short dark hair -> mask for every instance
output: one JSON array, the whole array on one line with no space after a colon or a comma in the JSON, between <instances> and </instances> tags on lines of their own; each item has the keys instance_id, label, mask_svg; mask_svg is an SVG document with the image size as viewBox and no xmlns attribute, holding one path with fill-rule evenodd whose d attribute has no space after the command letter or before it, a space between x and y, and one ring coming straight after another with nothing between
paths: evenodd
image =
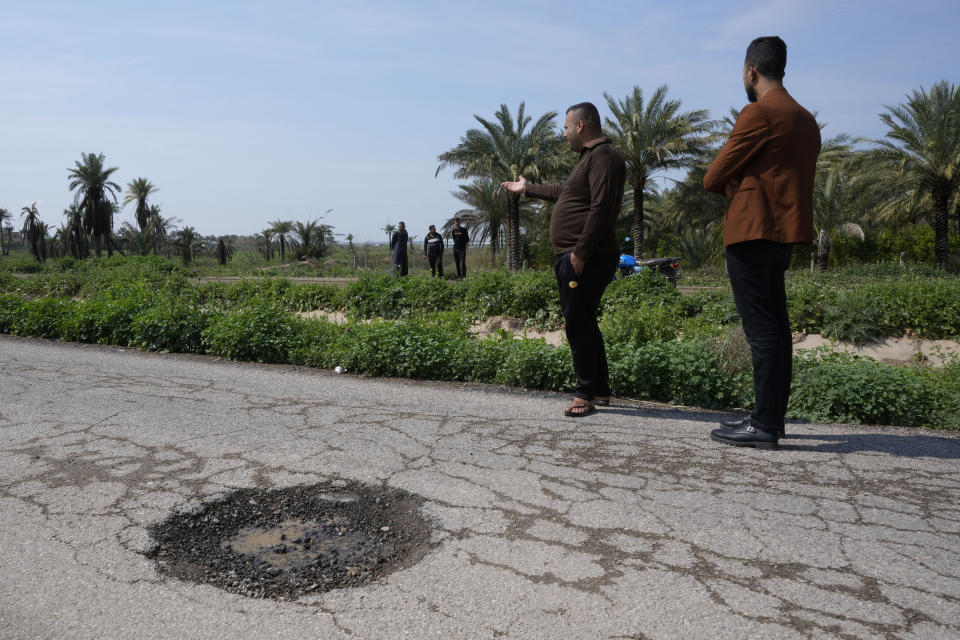
<instances>
[{"instance_id":1,"label":"short dark hair","mask_svg":"<svg viewBox=\"0 0 960 640\"><path fill-rule=\"evenodd\" d=\"M601 129L602 125L599 112L596 106L589 102L582 102L572 106L567 109L566 113L574 112L574 115L577 119L582 120L587 128Z\"/></svg>"},{"instance_id":2,"label":"short dark hair","mask_svg":"<svg viewBox=\"0 0 960 640\"><path fill-rule=\"evenodd\" d=\"M771 80L782 81L785 74L785 69L787 58L787 48L785 42L778 36L768 36L754 39L747 48L745 62L749 66L754 67L759 74Z\"/></svg>"}]
</instances>

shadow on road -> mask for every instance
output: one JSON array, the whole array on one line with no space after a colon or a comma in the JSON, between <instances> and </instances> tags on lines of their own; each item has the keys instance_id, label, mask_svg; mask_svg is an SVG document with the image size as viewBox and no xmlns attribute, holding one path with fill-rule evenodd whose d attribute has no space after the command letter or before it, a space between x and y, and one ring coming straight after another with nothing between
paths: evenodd
<instances>
[{"instance_id":1,"label":"shadow on road","mask_svg":"<svg viewBox=\"0 0 960 640\"><path fill-rule=\"evenodd\" d=\"M830 427L831 433L801 434L791 433L791 425L788 421L787 428L788 437L780 441L780 450L832 453L878 452L897 456L915 458L925 457L948 460L960 459L960 439L921 434L867 433L836 433L836 427ZM733 417L730 413L712 413L642 407L612 406L601 409L602 414L610 414L659 419L678 419L708 423L704 433L706 437L710 429L717 427L720 420Z\"/></svg>"}]
</instances>

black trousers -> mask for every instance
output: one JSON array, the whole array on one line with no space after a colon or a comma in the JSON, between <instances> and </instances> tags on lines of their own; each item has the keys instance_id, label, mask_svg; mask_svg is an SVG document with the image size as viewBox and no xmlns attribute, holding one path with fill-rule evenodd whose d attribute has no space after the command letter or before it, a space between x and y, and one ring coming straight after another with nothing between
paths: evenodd
<instances>
[{"instance_id":1,"label":"black trousers","mask_svg":"<svg viewBox=\"0 0 960 640\"><path fill-rule=\"evenodd\" d=\"M458 278L464 278L466 275L466 264L465 260L466 254L466 249L457 249L453 249L453 254L455 261Z\"/></svg>"},{"instance_id":2,"label":"black trousers","mask_svg":"<svg viewBox=\"0 0 960 640\"><path fill-rule=\"evenodd\" d=\"M784 278L784 274L790 263L793 245L762 240L732 244L726 248L726 263L736 305L742 319L743 328L751 349L755 395L755 406L750 416L764 430L775 431L783 426L792 380L792 337L788 315Z\"/></svg>"},{"instance_id":3,"label":"black trousers","mask_svg":"<svg viewBox=\"0 0 960 640\"><path fill-rule=\"evenodd\" d=\"M613 277L619 258L614 252L594 255L579 275L574 272L568 252L555 256L554 269L559 289L560 306L564 316L566 336L571 348L576 379L575 396L592 402L596 396L611 396L608 367L603 339L598 325L597 316L601 297L606 287ZM576 282L576 287L570 287L571 282Z\"/></svg>"},{"instance_id":4,"label":"black trousers","mask_svg":"<svg viewBox=\"0 0 960 640\"><path fill-rule=\"evenodd\" d=\"M442 279L443 275L443 255L441 251L436 253L428 253L428 259L432 275L434 276L439 275Z\"/></svg>"}]
</instances>

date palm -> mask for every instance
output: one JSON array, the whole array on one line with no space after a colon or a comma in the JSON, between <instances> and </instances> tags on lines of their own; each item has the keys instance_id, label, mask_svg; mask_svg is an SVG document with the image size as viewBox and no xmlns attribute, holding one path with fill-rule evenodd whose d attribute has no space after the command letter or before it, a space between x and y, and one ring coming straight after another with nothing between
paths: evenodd
<instances>
[{"instance_id":1,"label":"date palm","mask_svg":"<svg viewBox=\"0 0 960 640\"><path fill-rule=\"evenodd\" d=\"M948 215L950 203L960 197L960 87L942 80L927 90L921 89L908 95L906 103L895 106L885 106L886 111L879 116L888 129L884 139L874 141L878 146L867 155L876 164L893 169L890 177L904 188L891 201L907 202L915 210L929 205L933 212L935 265L945 267L949 250L948 241Z\"/></svg>"},{"instance_id":2,"label":"date palm","mask_svg":"<svg viewBox=\"0 0 960 640\"><path fill-rule=\"evenodd\" d=\"M24 220L21 232L29 244L31 254L40 262L44 262L40 255L41 222L35 201L30 207L22 207L21 216Z\"/></svg>"},{"instance_id":3,"label":"date palm","mask_svg":"<svg viewBox=\"0 0 960 640\"><path fill-rule=\"evenodd\" d=\"M85 229L93 235L97 257L101 255L102 248L105 243L109 255L113 256L111 236L114 212L114 207L120 187L109 179L118 168L114 167L108 168L104 167L104 154L82 153L80 161L75 161L74 169L68 169L69 187L71 191L76 190L75 203L83 212Z\"/></svg>"},{"instance_id":4,"label":"date palm","mask_svg":"<svg viewBox=\"0 0 960 640\"><path fill-rule=\"evenodd\" d=\"M438 156L440 163L435 174L448 167L456 167L454 179L486 178L497 184L506 181L516 181L521 174L530 182L539 182L556 177L569 162L570 155L565 153L564 141L556 132L556 111L543 114L528 130L532 118L525 114L525 104L521 101L515 121L506 105L502 103L492 122L474 114L483 129L469 129L457 146ZM508 270L517 270L521 267L520 244L520 194L507 193L506 244Z\"/></svg>"},{"instance_id":5,"label":"date palm","mask_svg":"<svg viewBox=\"0 0 960 640\"><path fill-rule=\"evenodd\" d=\"M292 221L277 220L270 222L270 228L272 236L278 238L280 247L281 264L285 263L287 240L291 233L293 232L294 226Z\"/></svg>"},{"instance_id":6,"label":"date palm","mask_svg":"<svg viewBox=\"0 0 960 640\"><path fill-rule=\"evenodd\" d=\"M79 259L83 259L89 257L89 238L83 226L83 217L82 212L76 205L71 205L64 210L63 214L66 219L64 223L64 230L65 234L62 239L64 254L68 254Z\"/></svg>"},{"instance_id":7,"label":"date palm","mask_svg":"<svg viewBox=\"0 0 960 640\"><path fill-rule=\"evenodd\" d=\"M8 254L8 250L4 240L3 228L7 220L12 220L12 216L6 208L0 208L0 254L6 255Z\"/></svg>"},{"instance_id":8,"label":"date palm","mask_svg":"<svg viewBox=\"0 0 960 640\"><path fill-rule=\"evenodd\" d=\"M857 201L862 189L844 165L838 165L817 173L814 194L814 224L816 236L817 260L817 267L821 272L826 270L834 237L841 235L849 236L861 242L866 238L862 226L855 220L857 212L860 208Z\"/></svg>"},{"instance_id":9,"label":"date palm","mask_svg":"<svg viewBox=\"0 0 960 640\"><path fill-rule=\"evenodd\" d=\"M481 244L490 239L491 264L495 266L497 252L502 242L503 231L508 215L508 194L499 184L488 178L475 178L470 185L459 185L459 191L451 193L468 207L456 212L455 216L460 217L469 229L472 243ZM444 225L444 231L448 232L454 226L452 219Z\"/></svg>"},{"instance_id":10,"label":"date palm","mask_svg":"<svg viewBox=\"0 0 960 640\"><path fill-rule=\"evenodd\" d=\"M644 250L644 196L652 179L662 171L693 166L715 138L711 131L715 123L709 121L707 110L680 111L681 101L667 99L668 87L662 84L645 103L642 88L635 86L631 94L619 102L607 93L603 93L613 118L605 118L605 133L624 158L627 166L627 183L633 190L633 219L634 257L641 257Z\"/></svg>"},{"instance_id":11,"label":"date palm","mask_svg":"<svg viewBox=\"0 0 960 640\"><path fill-rule=\"evenodd\" d=\"M150 208L147 200L149 196L157 191L156 187L148 179L140 177L127 184L127 191L123 201L124 206L132 202L136 202L135 214L137 225L142 233L147 230L150 212Z\"/></svg>"},{"instance_id":12,"label":"date palm","mask_svg":"<svg viewBox=\"0 0 960 640\"><path fill-rule=\"evenodd\" d=\"M201 236L193 227L187 226L175 233L173 237L173 246L179 250L184 265L189 265L195 253L199 249Z\"/></svg>"},{"instance_id":13,"label":"date palm","mask_svg":"<svg viewBox=\"0 0 960 640\"><path fill-rule=\"evenodd\" d=\"M214 256L222 266L231 259L235 252L235 249L230 238L224 237L220 237L217 242Z\"/></svg>"}]
</instances>

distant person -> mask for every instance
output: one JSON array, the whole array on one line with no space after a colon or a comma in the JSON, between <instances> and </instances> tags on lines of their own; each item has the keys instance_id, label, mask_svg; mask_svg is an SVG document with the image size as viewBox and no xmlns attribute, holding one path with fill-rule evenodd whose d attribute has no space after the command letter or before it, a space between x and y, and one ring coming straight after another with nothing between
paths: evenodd
<instances>
[{"instance_id":1,"label":"distant person","mask_svg":"<svg viewBox=\"0 0 960 640\"><path fill-rule=\"evenodd\" d=\"M435 276L443 277L443 254L445 247L444 241L441 235L436 230L435 225L429 225L429 231L424 240L424 255L428 259L432 275Z\"/></svg>"},{"instance_id":2,"label":"distant person","mask_svg":"<svg viewBox=\"0 0 960 640\"><path fill-rule=\"evenodd\" d=\"M776 448L784 432L784 421L792 378L792 340L785 292L784 273L790 264L794 244L813 242L813 194L815 170L821 144L820 129L814 117L793 99L782 85L787 57L785 42L777 36L756 38L747 48L743 74L745 89L750 103L742 109L727 142L703 178L705 190L725 195L731 200L723 223L726 263L736 304L751 351L756 405L748 418L721 422L725 428L712 430L711 439L731 445Z\"/></svg>"},{"instance_id":3,"label":"distant person","mask_svg":"<svg viewBox=\"0 0 960 640\"><path fill-rule=\"evenodd\" d=\"M408 276L408 254L407 250L408 238L408 234L405 228L405 223L400 221L396 230L392 235L390 241L390 246L392 254L392 261L395 273L400 276Z\"/></svg>"},{"instance_id":4,"label":"distant person","mask_svg":"<svg viewBox=\"0 0 960 640\"><path fill-rule=\"evenodd\" d=\"M522 175L516 182L503 182L502 186L512 192L555 202L550 223L550 237L555 258L554 269L559 288L560 304L565 320L565 332L572 351L574 371L577 379L574 399L565 412L566 416L579 417L594 413L596 404L609 404L611 392L604 344L597 320L600 299L607 285L612 279L619 260L619 248L614 231L623 198L626 173L625 161L606 137L602 136L599 112L593 104L585 102L570 107L565 114L564 135L572 150L579 153L579 161L567 181L561 184L539 185L528 183Z\"/></svg>"},{"instance_id":5,"label":"distant person","mask_svg":"<svg viewBox=\"0 0 960 640\"><path fill-rule=\"evenodd\" d=\"M454 218L455 225L451 231L453 243L453 253L457 272L457 276L460 280L466 276L466 251L469 240L467 229L461 225L461 220L458 216Z\"/></svg>"}]
</instances>

